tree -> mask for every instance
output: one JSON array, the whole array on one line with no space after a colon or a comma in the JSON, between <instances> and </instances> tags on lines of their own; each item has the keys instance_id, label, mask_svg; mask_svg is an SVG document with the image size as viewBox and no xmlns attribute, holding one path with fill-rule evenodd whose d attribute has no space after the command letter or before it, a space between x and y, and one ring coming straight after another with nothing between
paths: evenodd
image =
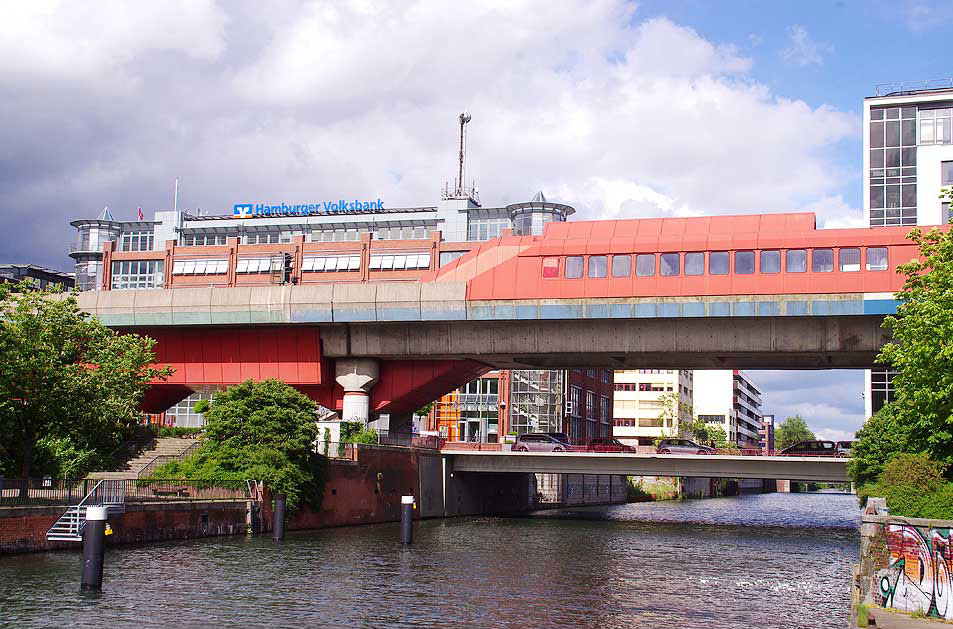
<instances>
[{"instance_id":1,"label":"tree","mask_svg":"<svg viewBox=\"0 0 953 629\"><path fill-rule=\"evenodd\" d=\"M663 431L672 436L681 436L685 433L691 431L693 422L693 409L691 404L683 401L677 391L661 394L658 399L661 407L659 418Z\"/></svg>"},{"instance_id":2,"label":"tree","mask_svg":"<svg viewBox=\"0 0 953 629\"><path fill-rule=\"evenodd\" d=\"M212 402L201 400L194 409L205 416L205 439L195 455L180 463L174 462L160 468L155 477L181 477L199 480L262 480L274 492L286 492L289 510L296 510L304 502L318 509L322 500L326 461L316 450L319 436L315 402L282 381L270 379L256 382L249 380L217 394Z\"/></svg>"},{"instance_id":3,"label":"tree","mask_svg":"<svg viewBox=\"0 0 953 629\"><path fill-rule=\"evenodd\" d=\"M891 365L897 372L893 379L896 396L895 414L898 422L910 427L905 448L910 452L925 452L935 461L953 463L953 233L934 228L925 234L919 229L913 229L907 237L918 246L919 257L898 266L897 271L906 277L903 288L896 295L899 302L896 316L887 316L884 325L892 334L892 340L883 347L878 357L878 362Z\"/></svg>"},{"instance_id":4,"label":"tree","mask_svg":"<svg viewBox=\"0 0 953 629\"><path fill-rule=\"evenodd\" d=\"M775 434L775 439L776 449L783 449L801 441L812 440L816 439L815 434L811 431L803 418L799 415L794 415L786 418L777 428Z\"/></svg>"},{"instance_id":5,"label":"tree","mask_svg":"<svg viewBox=\"0 0 953 629\"><path fill-rule=\"evenodd\" d=\"M901 419L901 414L897 412L897 403L889 403L868 419L856 434L856 439L851 448L851 457L848 463L848 472L858 487L876 482L883 470L886 463L898 454L907 450L909 438L910 426Z\"/></svg>"},{"instance_id":6,"label":"tree","mask_svg":"<svg viewBox=\"0 0 953 629\"><path fill-rule=\"evenodd\" d=\"M133 334L119 334L80 310L74 293L66 295L43 291L24 290L16 293L0 289L0 450L0 470L27 478L36 471L53 474L68 472L80 475L104 460L142 417L138 407L151 380L167 376L171 370L153 368L155 340Z\"/></svg>"}]
</instances>

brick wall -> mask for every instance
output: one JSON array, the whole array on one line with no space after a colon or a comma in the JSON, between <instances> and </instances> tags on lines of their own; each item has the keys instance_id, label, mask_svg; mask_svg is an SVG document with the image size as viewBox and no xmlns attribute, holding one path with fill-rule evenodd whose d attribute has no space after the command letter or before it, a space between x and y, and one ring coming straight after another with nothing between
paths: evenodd
<instances>
[{"instance_id":1,"label":"brick wall","mask_svg":"<svg viewBox=\"0 0 953 629\"><path fill-rule=\"evenodd\" d=\"M106 537L108 545L178 539L186 539L245 533L249 503L242 501L209 501L203 502L128 505L125 513L111 515L108 521L115 534ZM0 554L82 548L79 542L51 542L46 539L47 531L64 512L66 507L15 507L0 509Z\"/></svg>"}]
</instances>

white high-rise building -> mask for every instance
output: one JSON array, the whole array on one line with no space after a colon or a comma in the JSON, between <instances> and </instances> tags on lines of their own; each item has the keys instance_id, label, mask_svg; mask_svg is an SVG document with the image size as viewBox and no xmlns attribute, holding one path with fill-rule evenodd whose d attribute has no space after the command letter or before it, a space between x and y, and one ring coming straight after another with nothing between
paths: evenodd
<instances>
[{"instance_id":1,"label":"white high-rise building","mask_svg":"<svg viewBox=\"0 0 953 629\"><path fill-rule=\"evenodd\" d=\"M875 95L864 99L864 137L863 170L865 218L869 226L932 225L950 222L950 204L948 199L940 199L941 190L953 186L953 78L940 81L878 85ZM880 369L866 371L865 412L868 417L894 398L890 372Z\"/></svg>"},{"instance_id":2,"label":"white high-rise building","mask_svg":"<svg viewBox=\"0 0 953 629\"><path fill-rule=\"evenodd\" d=\"M614 375L613 436L628 445L653 445L656 438L672 435L672 426L664 426L661 418L665 401L662 396L677 394L681 421L690 421L692 417L689 411L693 402L693 372L689 370L641 369L616 371Z\"/></svg>"},{"instance_id":3,"label":"white high-rise building","mask_svg":"<svg viewBox=\"0 0 953 629\"><path fill-rule=\"evenodd\" d=\"M729 441L743 448L759 448L759 431L762 426L761 393L747 374L739 370L694 370L694 413L696 418L709 424L721 425L724 429Z\"/></svg>"}]
</instances>

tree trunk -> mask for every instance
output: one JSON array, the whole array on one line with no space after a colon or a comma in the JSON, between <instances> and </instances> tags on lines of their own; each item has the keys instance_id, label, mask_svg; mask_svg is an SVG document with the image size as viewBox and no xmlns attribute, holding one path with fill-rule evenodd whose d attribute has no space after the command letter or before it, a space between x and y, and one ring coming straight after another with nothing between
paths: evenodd
<instances>
[{"instance_id":1,"label":"tree trunk","mask_svg":"<svg viewBox=\"0 0 953 629\"><path fill-rule=\"evenodd\" d=\"M33 439L28 436L23 442L23 457L21 467L21 476L23 483L20 488L19 497L22 501L28 498L29 477L32 471L34 455L34 444Z\"/></svg>"}]
</instances>

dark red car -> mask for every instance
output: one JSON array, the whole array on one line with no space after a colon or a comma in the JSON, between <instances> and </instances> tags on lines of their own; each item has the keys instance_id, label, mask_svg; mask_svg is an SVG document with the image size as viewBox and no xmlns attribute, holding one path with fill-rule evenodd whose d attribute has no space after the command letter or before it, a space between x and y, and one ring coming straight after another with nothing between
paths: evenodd
<instances>
[{"instance_id":1,"label":"dark red car","mask_svg":"<svg viewBox=\"0 0 953 629\"><path fill-rule=\"evenodd\" d=\"M595 438L590 440L586 448L586 452L609 453L635 453L638 451L634 447L624 444L617 439L609 437Z\"/></svg>"}]
</instances>

